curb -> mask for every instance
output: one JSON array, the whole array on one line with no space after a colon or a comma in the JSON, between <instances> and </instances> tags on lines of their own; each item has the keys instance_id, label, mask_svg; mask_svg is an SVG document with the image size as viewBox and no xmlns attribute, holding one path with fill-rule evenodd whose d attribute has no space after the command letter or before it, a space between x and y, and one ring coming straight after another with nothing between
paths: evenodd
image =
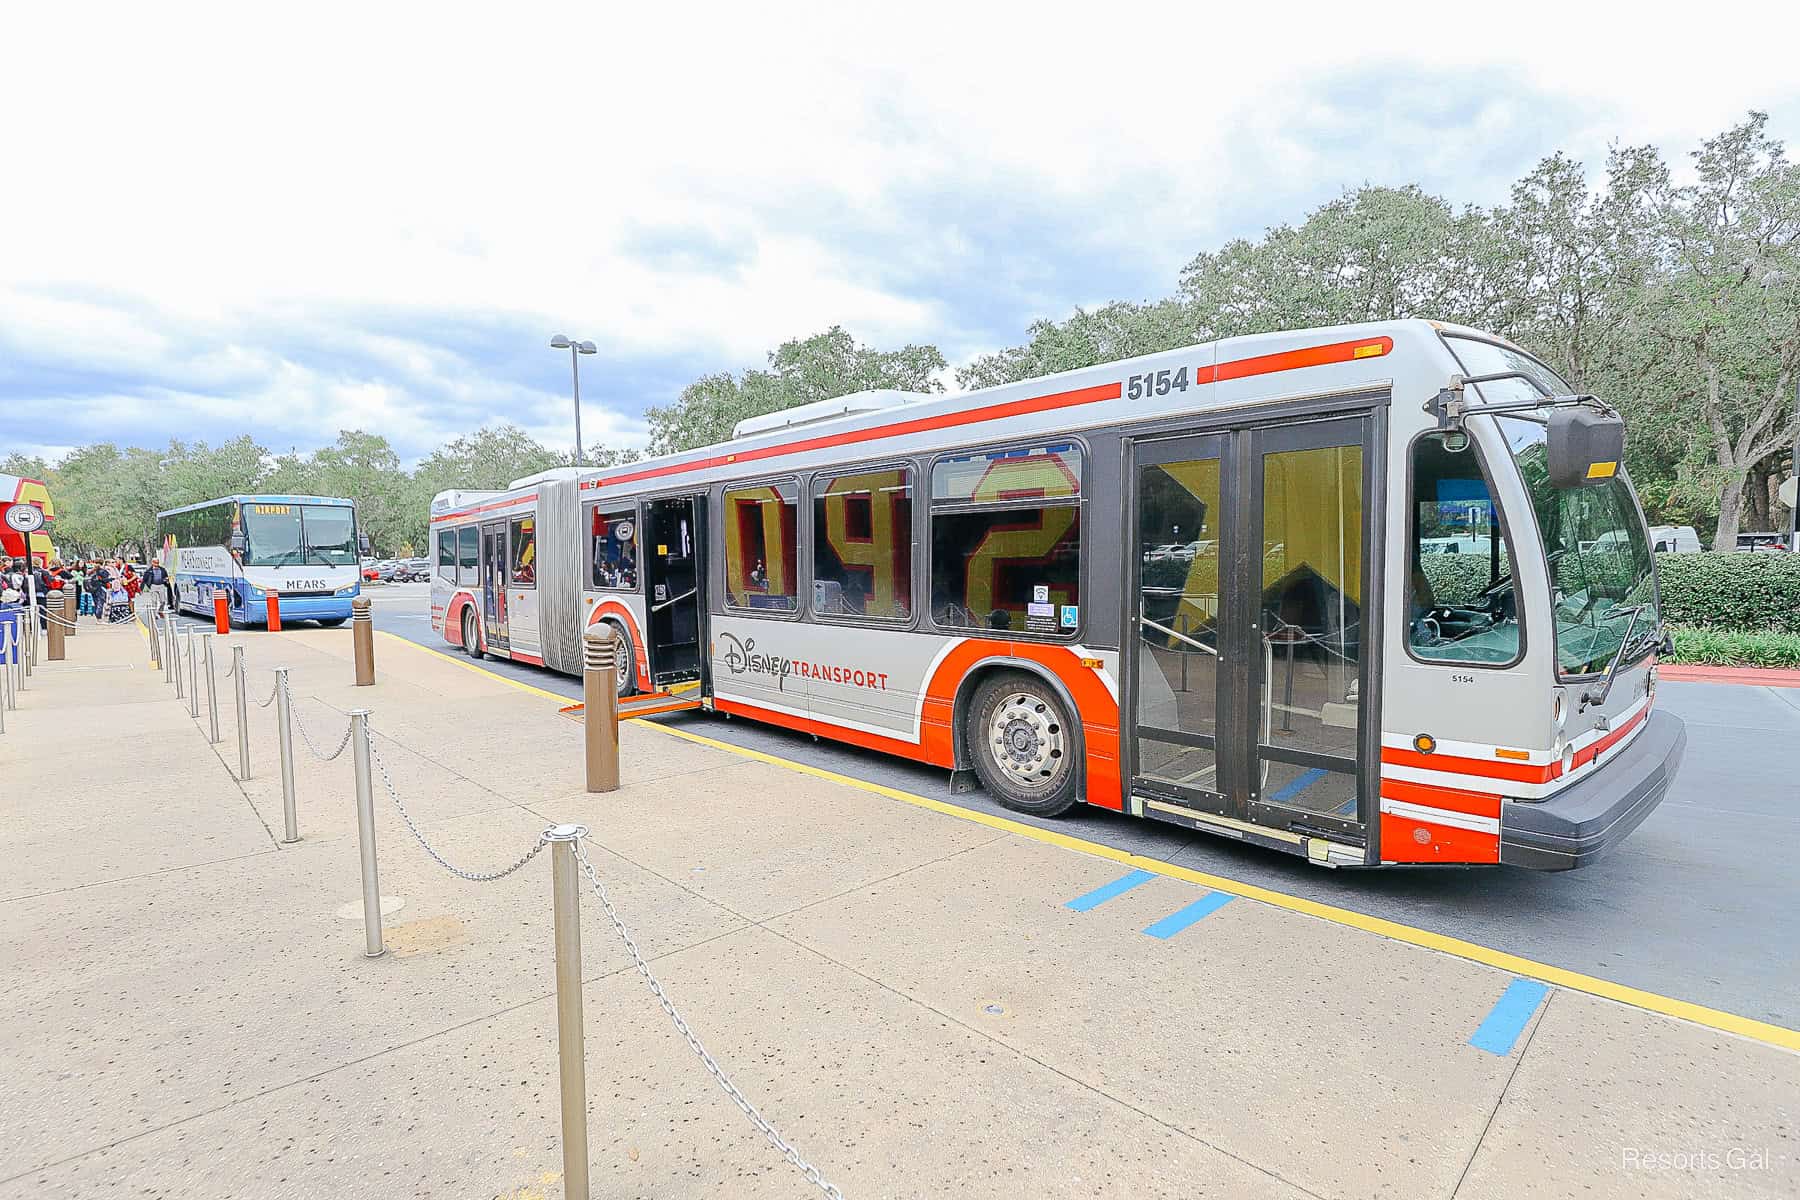
<instances>
[{"instance_id":1,"label":"curb","mask_svg":"<svg viewBox=\"0 0 1800 1200\"><path fill-rule=\"evenodd\" d=\"M1777 687L1800 688L1800 670L1772 668L1717 666L1702 664L1680 664L1660 663L1657 671L1659 680Z\"/></svg>"}]
</instances>

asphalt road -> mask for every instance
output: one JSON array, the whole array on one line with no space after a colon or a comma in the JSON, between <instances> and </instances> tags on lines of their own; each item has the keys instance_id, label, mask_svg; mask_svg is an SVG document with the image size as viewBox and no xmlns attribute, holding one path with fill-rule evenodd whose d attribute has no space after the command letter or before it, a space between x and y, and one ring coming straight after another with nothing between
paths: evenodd
<instances>
[{"instance_id":1,"label":"asphalt road","mask_svg":"<svg viewBox=\"0 0 1800 1200\"><path fill-rule=\"evenodd\" d=\"M1454 936L1580 972L1789 1027L1800 1024L1800 958L1792 952L1800 929L1800 873L1791 850L1800 831L1800 689L1666 682L1659 687L1659 705L1687 721L1689 740L1685 761L1669 798L1619 847L1592 867L1552 875L1512 868L1336 871L1313 867L1300 859L1105 811L1080 808L1056 821L1038 821L1002 809L981 793L952 795L945 772L722 715L688 712L656 718L726 741L973 809L995 813L1159 859ZM374 588L376 627L433 648L457 654L430 630L427 584ZM579 681L540 668L489 661L487 669L578 699Z\"/></svg>"}]
</instances>

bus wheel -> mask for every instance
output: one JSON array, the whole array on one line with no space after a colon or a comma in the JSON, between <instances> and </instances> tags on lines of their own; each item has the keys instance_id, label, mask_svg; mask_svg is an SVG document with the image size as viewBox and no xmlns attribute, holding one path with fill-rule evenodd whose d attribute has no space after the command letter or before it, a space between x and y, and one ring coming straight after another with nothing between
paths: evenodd
<instances>
[{"instance_id":1,"label":"bus wheel","mask_svg":"<svg viewBox=\"0 0 1800 1200\"><path fill-rule=\"evenodd\" d=\"M480 659L482 655L479 646L479 639L475 616L472 609L465 609L462 619L462 645L465 651L473 658Z\"/></svg>"},{"instance_id":2,"label":"bus wheel","mask_svg":"<svg viewBox=\"0 0 1800 1200\"><path fill-rule=\"evenodd\" d=\"M968 710L966 736L978 774L986 790L1006 807L1037 816L1059 816L1075 803L1077 778L1076 740L1062 702L1047 684L1031 676L1007 674L993 676L980 685Z\"/></svg>"},{"instance_id":3,"label":"bus wheel","mask_svg":"<svg viewBox=\"0 0 1800 1200\"><path fill-rule=\"evenodd\" d=\"M321 618L316 621L322 628L333 628L338 627L344 624L345 618L339 617L333 618Z\"/></svg>"},{"instance_id":4,"label":"bus wheel","mask_svg":"<svg viewBox=\"0 0 1800 1200\"><path fill-rule=\"evenodd\" d=\"M608 621L615 634L617 658L617 696L622 699L635 693L635 661L633 644L628 631L619 624Z\"/></svg>"}]
</instances>

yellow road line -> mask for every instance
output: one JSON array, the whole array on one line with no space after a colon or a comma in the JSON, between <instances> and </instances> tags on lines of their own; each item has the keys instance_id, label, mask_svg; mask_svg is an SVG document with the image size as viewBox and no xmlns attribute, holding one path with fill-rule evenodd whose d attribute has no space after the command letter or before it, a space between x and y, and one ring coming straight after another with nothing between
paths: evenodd
<instances>
[{"instance_id":1,"label":"yellow road line","mask_svg":"<svg viewBox=\"0 0 1800 1200\"><path fill-rule=\"evenodd\" d=\"M671 736L1047 844L1090 855L1309 916L1659 1014L1666 1015L1789 1050L1800 1050L1800 1031L1543 963L1459 938L1128 852L1120 849L849 776L654 722L634 720L636 724ZM563 706L569 698L527 685L391 634L385 636Z\"/></svg>"},{"instance_id":2,"label":"yellow road line","mask_svg":"<svg viewBox=\"0 0 1800 1200\"><path fill-rule=\"evenodd\" d=\"M523 692L554 701L560 706L570 703L570 698L507 677L478 665L465 657L458 657L421 644L384 630L375 630L378 635L408 648L428 654L460 668L477 673Z\"/></svg>"}]
</instances>

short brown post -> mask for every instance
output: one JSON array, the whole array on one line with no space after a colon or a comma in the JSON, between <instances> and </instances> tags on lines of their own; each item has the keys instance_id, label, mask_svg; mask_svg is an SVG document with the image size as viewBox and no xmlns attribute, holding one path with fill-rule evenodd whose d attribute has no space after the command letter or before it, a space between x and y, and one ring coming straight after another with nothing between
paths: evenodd
<instances>
[{"instance_id":1,"label":"short brown post","mask_svg":"<svg viewBox=\"0 0 1800 1200\"><path fill-rule=\"evenodd\" d=\"M619 785L619 750L617 696L618 680L616 663L618 646L613 628L604 621L588 628L583 638L586 790L590 793L616 791Z\"/></svg>"},{"instance_id":2,"label":"short brown post","mask_svg":"<svg viewBox=\"0 0 1800 1200\"><path fill-rule=\"evenodd\" d=\"M52 592L48 597L47 616L47 657L49 661L62 661L65 657L64 639L67 631L63 623L69 607L66 603L67 589Z\"/></svg>"},{"instance_id":3,"label":"short brown post","mask_svg":"<svg viewBox=\"0 0 1800 1200\"><path fill-rule=\"evenodd\" d=\"M68 622L68 626L64 630L65 637L74 637L77 631L79 608L79 592L71 585L67 585L61 590L64 597L65 611L64 615Z\"/></svg>"},{"instance_id":4,"label":"short brown post","mask_svg":"<svg viewBox=\"0 0 1800 1200\"><path fill-rule=\"evenodd\" d=\"M369 686L375 682L375 673L372 620L372 602L366 597L358 597L352 600L352 625L354 658L355 686Z\"/></svg>"}]
</instances>

